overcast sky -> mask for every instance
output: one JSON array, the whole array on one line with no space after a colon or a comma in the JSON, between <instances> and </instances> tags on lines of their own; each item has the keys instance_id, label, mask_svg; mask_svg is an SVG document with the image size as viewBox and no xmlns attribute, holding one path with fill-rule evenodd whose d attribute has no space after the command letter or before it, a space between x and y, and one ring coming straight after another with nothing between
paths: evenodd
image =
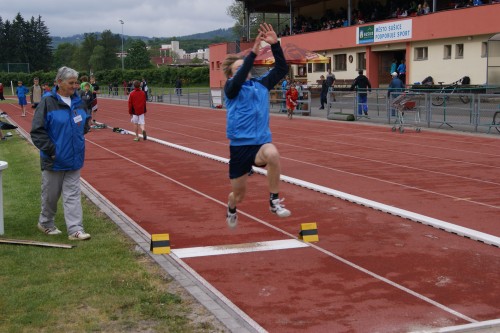
<instances>
[{"instance_id":1,"label":"overcast sky","mask_svg":"<svg viewBox=\"0 0 500 333\"><path fill-rule=\"evenodd\" d=\"M79 1L33 0L1 0L0 15L5 23L6 20L12 21L19 12L25 20L30 20L32 16L36 18L40 15L48 28L51 36L68 37L76 34L109 30L114 33L121 34L122 30L120 19L124 21L123 34L133 36L162 37L182 36L205 32L221 28L228 28L234 26L234 20L226 14L228 6L232 4L234 0L141 0L137 1L125 0L83 0Z\"/></svg>"}]
</instances>

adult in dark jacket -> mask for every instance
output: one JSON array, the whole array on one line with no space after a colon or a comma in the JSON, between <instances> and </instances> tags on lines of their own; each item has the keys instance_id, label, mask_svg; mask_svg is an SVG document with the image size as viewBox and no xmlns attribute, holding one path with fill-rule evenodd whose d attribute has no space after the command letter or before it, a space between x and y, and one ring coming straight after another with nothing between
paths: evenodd
<instances>
[{"instance_id":1,"label":"adult in dark jacket","mask_svg":"<svg viewBox=\"0 0 500 333\"><path fill-rule=\"evenodd\" d=\"M392 92L400 92L404 90L405 86L402 80L398 77L398 73L396 72L391 73L392 79L388 87L388 97L390 97ZM392 94L393 98L394 98L400 95L394 93Z\"/></svg>"},{"instance_id":2,"label":"adult in dark jacket","mask_svg":"<svg viewBox=\"0 0 500 333\"><path fill-rule=\"evenodd\" d=\"M83 228L83 216L81 204L80 171L84 164L85 152L85 143L84 134L88 133L90 116L86 113L86 107L76 92L78 85L78 72L68 67L61 67L58 71L56 77L57 86L41 100L36 109L32 123L31 136L33 143L40 151L40 155L42 175L41 211L37 228L48 235L57 235L62 233L55 225L55 219L58 201L62 193L65 220L70 240L85 240L91 237Z\"/></svg>"},{"instance_id":3,"label":"adult in dark jacket","mask_svg":"<svg viewBox=\"0 0 500 333\"><path fill-rule=\"evenodd\" d=\"M328 83L323 74L320 76L321 84L320 99L321 107L318 109L323 110L325 106L325 105L327 102L327 96L329 89Z\"/></svg>"},{"instance_id":4,"label":"adult in dark jacket","mask_svg":"<svg viewBox=\"0 0 500 333\"><path fill-rule=\"evenodd\" d=\"M175 84L176 95L178 96L182 96L182 80L179 78L177 78Z\"/></svg>"},{"instance_id":5,"label":"adult in dark jacket","mask_svg":"<svg viewBox=\"0 0 500 333\"><path fill-rule=\"evenodd\" d=\"M227 110L227 136L230 141L230 151L229 174L232 190L228 197L228 207L226 221L230 227L235 227L237 223L236 206L241 203L246 193L246 186L248 174L254 165L267 168L268 185L270 193L270 211L281 217L286 217L291 214L289 210L285 209L279 198L280 168L279 153L276 147L272 144L272 137L269 125L269 92L288 73L288 67L282 50L276 34L271 25L265 23L260 25L259 32L251 52L243 59L234 55L228 56L223 63L223 70L228 79L224 88ZM255 59L259 52L262 41L269 43L275 60L275 67L259 78L252 78L250 73Z\"/></svg>"},{"instance_id":6,"label":"adult in dark jacket","mask_svg":"<svg viewBox=\"0 0 500 333\"><path fill-rule=\"evenodd\" d=\"M359 70L358 75L351 86L350 90L356 89L357 93L358 101L358 115L362 115L363 112L367 117L368 113L367 96L367 91L371 93L371 84L368 78L363 74L363 70Z\"/></svg>"}]
</instances>

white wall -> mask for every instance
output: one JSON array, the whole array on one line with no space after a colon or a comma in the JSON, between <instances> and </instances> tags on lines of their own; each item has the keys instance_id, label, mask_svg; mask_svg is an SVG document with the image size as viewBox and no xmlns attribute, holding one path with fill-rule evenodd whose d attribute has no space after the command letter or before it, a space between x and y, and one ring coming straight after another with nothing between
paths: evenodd
<instances>
[{"instance_id":1,"label":"white wall","mask_svg":"<svg viewBox=\"0 0 500 333\"><path fill-rule=\"evenodd\" d=\"M429 75L433 77L435 82L440 82L451 83L465 76L469 76L471 80L471 84L486 84L486 74L487 58L482 56L482 42L487 42L489 36L473 36L466 37L417 42L411 43L411 54L409 55L410 63L408 74L410 79L409 82L419 82ZM428 47L428 60L415 60L415 48L420 47ZM463 44L464 48L463 58L456 58L456 44ZM444 59L444 45L451 45L451 58Z\"/></svg>"}]
</instances>

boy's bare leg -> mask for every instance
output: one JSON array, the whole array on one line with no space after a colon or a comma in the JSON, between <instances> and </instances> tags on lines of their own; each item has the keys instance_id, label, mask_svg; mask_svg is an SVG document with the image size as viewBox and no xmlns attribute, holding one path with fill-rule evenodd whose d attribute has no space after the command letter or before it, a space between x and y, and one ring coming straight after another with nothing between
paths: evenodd
<instances>
[{"instance_id":1,"label":"boy's bare leg","mask_svg":"<svg viewBox=\"0 0 500 333\"><path fill-rule=\"evenodd\" d=\"M256 166L267 165L267 174L269 190L270 193L279 193L279 186L281 169L280 164L280 159L279 153L276 147L271 143L267 143L262 146L256 156L255 161Z\"/></svg>"}]
</instances>

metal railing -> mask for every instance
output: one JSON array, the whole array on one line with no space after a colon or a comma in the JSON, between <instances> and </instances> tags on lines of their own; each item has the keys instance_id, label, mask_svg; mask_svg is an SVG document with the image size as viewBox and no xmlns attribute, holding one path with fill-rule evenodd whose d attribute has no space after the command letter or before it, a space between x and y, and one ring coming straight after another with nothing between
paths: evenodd
<instances>
[{"instance_id":1,"label":"metal railing","mask_svg":"<svg viewBox=\"0 0 500 333\"><path fill-rule=\"evenodd\" d=\"M416 103L412 110L420 114L420 127L452 129L473 132L498 133L494 128L500 127L500 124L493 124L494 113L500 111L500 93L486 93L492 89L483 88L463 88L452 94L442 90L408 89L404 92L409 99ZM394 101L403 92L390 92L383 88L377 88L367 93L367 102L368 116L358 113L360 104L357 91L332 91L328 93L326 106L325 110L319 110L319 92L315 90L303 90L294 114L298 115L329 118L332 113L340 113L346 115L353 115L355 120L362 121L392 124L397 122L397 113L393 105ZM210 90L210 88L184 88L180 91L173 88L158 88L154 87L149 90L150 102L217 108L225 108L223 90ZM270 113L286 113L285 94L284 90L271 90L270 95ZM100 94L104 97L122 99L127 99L128 95L124 92L124 88L117 88Z\"/></svg>"}]
</instances>

